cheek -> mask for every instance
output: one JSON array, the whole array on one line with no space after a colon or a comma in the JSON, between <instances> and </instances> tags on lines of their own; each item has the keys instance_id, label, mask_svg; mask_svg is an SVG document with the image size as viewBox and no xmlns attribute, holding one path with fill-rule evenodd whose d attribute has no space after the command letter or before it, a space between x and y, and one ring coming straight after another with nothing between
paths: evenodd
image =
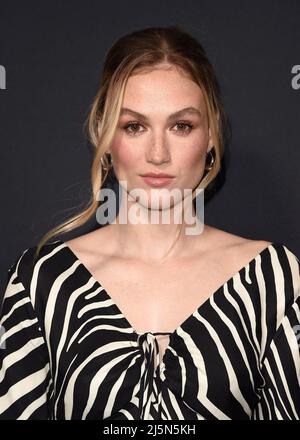
<instances>
[{"instance_id":1,"label":"cheek","mask_svg":"<svg viewBox=\"0 0 300 440\"><path fill-rule=\"evenodd\" d=\"M133 165L137 162L138 158L138 154L129 142L119 137L120 138L115 140L111 148L114 159L114 164L116 168L121 170L125 169L130 170Z\"/></svg>"},{"instance_id":2,"label":"cheek","mask_svg":"<svg viewBox=\"0 0 300 440\"><path fill-rule=\"evenodd\" d=\"M199 165L203 164L203 159L205 162L205 156L208 143L207 134L206 130L205 130L200 126L194 130L193 134L184 142L182 142L182 147L180 156L184 166L188 166L192 168L199 167Z\"/></svg>"},{"instance_id":3,"label":"cheek","mask_svg":"<svg viewBox=\"0 0 300 440\"><path fill-rule=\"evenodd\" d=\"M178 159L181 165L183 171L184 170L199 170L203 169L205 162L205 154L206 150L204 145L199 145L199 142L191 145L189 147Z\"/></svg>"}]
</instances>

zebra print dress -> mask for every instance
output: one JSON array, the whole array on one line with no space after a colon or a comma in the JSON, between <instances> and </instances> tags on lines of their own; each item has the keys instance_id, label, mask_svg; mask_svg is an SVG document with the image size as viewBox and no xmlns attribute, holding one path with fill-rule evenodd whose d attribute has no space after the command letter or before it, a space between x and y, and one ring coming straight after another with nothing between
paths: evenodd
<instances>
[{"instance_id":1,"label":"zebra print dress","mask_svg":"<svg viewBox=\"0 0 300 440\"><path fill-rule=\"evenodd\" d=\"M163 357L160 356L157 335L151 332L137 333L106 291L63 241L57 240L44 246L37 259L32 258L36 247L29 248L22 252L10 268L1 314L0 385L0 419L62 419L177 420L300 419L300 261L283 243L275 242L269 245L221 286L172 333Z\"/></svg>"}]
</instances>

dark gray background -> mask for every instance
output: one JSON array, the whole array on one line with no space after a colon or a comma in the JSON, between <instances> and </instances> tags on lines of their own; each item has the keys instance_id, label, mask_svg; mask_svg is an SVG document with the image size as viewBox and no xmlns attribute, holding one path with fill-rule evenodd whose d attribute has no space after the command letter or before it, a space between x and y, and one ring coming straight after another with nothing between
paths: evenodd
<instances>
[{"instance_id":1,"label":"dark gray background","mask_svg":"<svg viewBox=\"0 0 300 440\"><path fill-rule=\"evenodd\" d=\"M295 0L227 1L113 1L0 1L0 64L6 68L6 90L0 90L1 194L1 292L6 282L7 271L21 251L36 244L44 233L78 211L90 194L90 167L93 156L81 129L91 102L97 90L100 69L106 52L117 38L130 31L149 26L180 24L203 44L216 71L222 90L224 102L232 127L232 137L224 159L223 183L207 204L205 212L205 223L248 238L282 242L300 257L299 221L300 217L299 174L300 152L299 142L300 128L300 88L292 88L292 67L300 64L300 2ZM83 234L84 228L75 230L63 239Z\"/></svg>"}]
</instances>

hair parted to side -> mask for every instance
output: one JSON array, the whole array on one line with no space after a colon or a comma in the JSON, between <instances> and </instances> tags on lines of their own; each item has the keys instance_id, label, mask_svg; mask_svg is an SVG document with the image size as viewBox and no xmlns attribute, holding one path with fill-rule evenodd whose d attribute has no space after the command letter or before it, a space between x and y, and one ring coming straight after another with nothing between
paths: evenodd
<instances>
[{"instance_id":1,"label":"hair parted to side","mask_svg":"<svg viewBox=\"0 0 300 440\"><path fill-rule=\"evenodd\" d=\"M102 69L98 91L91 105L89 113L84 125L87 131L89 140L95 148L95 153L91 169L92 194L84 210L73 216L45 234L38 243L35 255L37 257L42 247L53 237L70 231L84 224L95 214L99 204L99 193L108 175L106 168L108 164L106 154L114 137L127 81L131 75L150 71L162 64L170 64L186 74L201 87L206 105L209 125L212 134L214 149L214 162L212 168L205 174L197 188L193 190L193 199L195 198L197 189L205 189L215 178L220 170L222 157L224 153L224 136L227 119L223 106L219 85L212 66L202 46L197 40L178 25L173 25L166 27L151 27L134 31L119 38L107 52Z\"/></svg>"}]
</instances>

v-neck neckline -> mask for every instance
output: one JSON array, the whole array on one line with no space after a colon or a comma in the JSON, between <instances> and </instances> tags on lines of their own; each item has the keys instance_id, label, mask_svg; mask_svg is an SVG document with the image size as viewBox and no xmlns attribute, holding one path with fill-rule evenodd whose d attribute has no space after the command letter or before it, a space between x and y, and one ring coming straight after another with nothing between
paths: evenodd
<instances>
[{"instance_id":1,"label":"v-neck neckline","mask_svg":"<svg viewBox=\"0 0 300 440\"><path fill-rule=\"evenodd\" d=\"M178 332L179 329L187 325L191 321L195 314L200 312L217 294L224 290L223 288L231 282L238 278L240 274L250 267L250 265L260 257L267 253L272 246L274 248L281 245L281 243L276 241L271 243L250 260L247 264L240 268L237 272L221 285L185 319L181 324L176 327L174 331L169 332L169 343L165 349L164 353L157 367L165 365L164 360L168 350L172 345L172 341L174 337ZM63 240L59 239L49 244L56 244L60 243L78 263L89 276L92 281L98 286L102 288L102 290L114 306L119 314L137 339L141 336L151 334L158 344L157 339L153 333L160 333L148 331L144 332L137 332L126 317L117 304L112 298L108 291L104 288L99 279L98 281L81 260Z\"/></svg>"}]
</instances>

